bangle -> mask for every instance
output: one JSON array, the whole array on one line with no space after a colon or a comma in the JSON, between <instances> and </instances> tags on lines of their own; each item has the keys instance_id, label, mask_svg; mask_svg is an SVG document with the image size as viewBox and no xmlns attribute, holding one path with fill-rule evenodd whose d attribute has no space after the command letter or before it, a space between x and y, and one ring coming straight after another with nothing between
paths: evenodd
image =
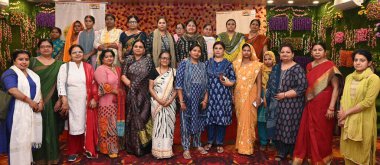
<instances>
[{"instance_id":1,"label":"bangle","mask_svg":"<svg viewBox=\"0 0 380 165\"><path fill-rule=\"evenodd\" d=\"M24 102L26 102L27 96L25 94L22 100Z\"/></svg>"}]
</instances>

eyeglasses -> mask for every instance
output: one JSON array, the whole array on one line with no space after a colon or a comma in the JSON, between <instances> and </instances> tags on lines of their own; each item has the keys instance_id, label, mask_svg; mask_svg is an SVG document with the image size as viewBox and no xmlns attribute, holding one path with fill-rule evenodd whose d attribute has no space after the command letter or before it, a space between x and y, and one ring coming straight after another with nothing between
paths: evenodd
<instances>
[{"instance_id":1,"label":"eyeglasses","mask_svg":"<svg viewBox=\"0 0 380 165\"><path fill-rule=\"evenodd\" d=\"M128 21L128 23L133 24L137 24L137 21Z\"/></svg>"},{"instance_id":2,"label":"eyeglasses","mask_svg":"<svg viewBox=\"0 0 380 165\"><path fill-rule=\"evenodd\" d=\"M170 60L170 58L168 57L162 57L159 59L164 60Z\"/></svg>"},{"instance_id":3,"label":"eyeglasses","mask_svg":"<svg viewBox=\"0 0 380 165\"><path fill-rule=\"evenodd\" d=\"M83 54L83 51L73 51L75 52L71 52L71 54Z\"/></svg>"}]
</instances>

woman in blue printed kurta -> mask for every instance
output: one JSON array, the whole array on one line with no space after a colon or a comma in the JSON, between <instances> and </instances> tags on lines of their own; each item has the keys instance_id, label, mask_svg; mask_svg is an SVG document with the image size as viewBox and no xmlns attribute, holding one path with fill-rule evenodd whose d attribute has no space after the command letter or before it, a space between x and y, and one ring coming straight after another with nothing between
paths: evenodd
<instances>
[{"instance_id":1,"label":"woman in blue printed kurta","mask_svg":"<svg viewBox=\"0 0 380 165\"><path fill-rule=\"evenodd\" d=\"M223 58L225 47L224 43L218 40L213 46L214 57L204 63L206 64L208 78L209 104L207 110L207 121L206 119L208 134L208 144L205 146L205 150L209 150L214 142L215 141L217 148L218 153L223 153L223 147L222 147L227 125L231 124L232 120L232 97L231 86L233 86L236 80L234 71L231 63L227 59Z\"/></svg>"},{"instance_id":2,"label":"woman in blue printed kurta","mask_svg":"<svg viewBox=\"0 0 380 165\"><path fill-rule=\"evenodd\" d=\"M186 159L192 159L189 151L190 147L190 143L191 135L193 138L193 145L198 148L198 151L202 154L207 154L207 151L201 146L200 135L204 128L207 114L205 110L206 108L208 98L207 87L207 78L206 67L204 63L200 62L201 50L201 46L197 44L191 47L190 52L190 58L185 59L180 63L177 74L176 88L177 90L180 103L181 113L181 135L182 145L184 150L183 157Z\"/></svg>"}]
</instances>

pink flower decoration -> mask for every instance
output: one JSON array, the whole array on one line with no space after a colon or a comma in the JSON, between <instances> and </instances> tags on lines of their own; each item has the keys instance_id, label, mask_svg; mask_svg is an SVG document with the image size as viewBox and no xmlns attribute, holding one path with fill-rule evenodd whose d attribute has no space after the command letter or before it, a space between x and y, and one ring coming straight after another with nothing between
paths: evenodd
<instances>
[{"instance_id":1,"label":"pink flower decoration","mask_svg":"<svg viewBox=\"0 0 380 165\"><path fill-rule=\"evenodd\" d=\"M335 40L334 38L335 42L336 43L343 43L344 41L344 32L336 32L335 35Z\"/></svg>"},{"instance_id":2,"label":"pink flower decoration","mask_svg":"<svg viewBox=\"0 0 380 165\"><path fill-rule=\"evenodd\" d=\"M367 41L368 29L360 28L362 29L356 29L356 36L355 41L358 42L362 42Z\"/></svg>"}]
</instances>

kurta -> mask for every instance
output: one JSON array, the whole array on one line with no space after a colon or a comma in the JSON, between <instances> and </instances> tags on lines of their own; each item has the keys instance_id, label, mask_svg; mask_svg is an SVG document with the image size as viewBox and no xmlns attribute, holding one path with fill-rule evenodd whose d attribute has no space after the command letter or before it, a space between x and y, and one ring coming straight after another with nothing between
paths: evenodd
<instances>
[{"instance_id":1,"label":"kurta","mask_svg":"<svg viewBox=\"0 0 380 165\"><path fill-rule=\"evenodd\" d=\"M33 151L33 158L35 162L42 163L50 163L57 164L59 160L59 136L63 129L63 125L64 121L58 113L54 112L54 106L58 98L56 84L57 86L57 77L59 69L63 62L59 61L56 61L49 65L45 65L43 64L35 58L31 58L31 64L29 67L44 81L41 81L41 89L42 95L44 102L44 109L41 113L43 120L43 139L41 148ZM44 162L38 162L42 160Z\"/></svg>"},{"instance_id":2,"label":"kurta","mask_svg":"<svg viewBox=\"0 0 380 165\"><path fill-rule=\"evenodd\" d=\"M187 34L185 34L177 41L176 56L176 62L179 64L182 60L187 58L189 57L190 49L191 46L197 44L201 46L201 56L199 60L204 63L207 59L207 46L203 36L199 35L200 34L195 34L191 36Z\"/></svg>"},{"instance_id":3,"label":"kurta","mask_svg":"<svg viewBox=\"0 0 380 165\"><path fill-rule=\"evenodd\" d=\"M98 123L99 136L98 147L100 152L104 154L113 154L118 153L118 140L117 125L116 127L117 122L118 100L118 96L112 93L106 93L99 98L98 118L97 125ZM97 68L94 74L95 78L98 84L102 84L109 85L113 89L119 89L120 83L120 75L116 71L116 69L112 70L106 66L102 65Z\"/></svg>"},{"instance_id":4,"label":"kurta","mask_svg":"<svg viewBox=\"0 0 380 165\"><path fill-rule=\"evenodd\" d=\"M95 35L94 48L97 49L100 45L109 43L114 43L119 44L120 34L121 36L122 30L120 29L114 28L111 30L107 30L107 28L105 28L101 30ZM120 65L118 56L119 57L117 49L109 48L110 49L115 53L114 63L112 64L119 65ZM97 60L98 67L100 64L99 57L101 53L101 51L98 51Z\"/></svg>"},{"instance_id":5,"label":"kurta","mask_svg":"<svg viewBox=\"0 0 380 165\"><path fill-rule=\"evenodd\" d=\"M209 98L207 110L207 117L206 122L208 126L213 124L220 125L230 125L232 121L232 87L227 87L222 84L219 75L223 75L229 79L229 81L234 82L236 81L235 74L234 69L233 71L232 63L225 59L220 62L216 62L213 57L209 60L205 62L208 76L208 86Z\"/></svg>"},{"instance_id":6,"label":"kurta","mask_svg":"<svg viewBox=\"0 0 380 165\"><path fill-rule=\"evenodd\" d=\"M368 67L364 72L360 74L355 71L346 77L346 79L343 94L341 101L341 108L345 111L355 106L359 106L361 110L360 112L347 116L344 122L344 125L341 130L340 150L345 159L345 164L375 164L376 162L377 129L376 124L377 117L375 101L379 93L380 87L380 82L379 77L370 70Z\"/></svg>"},{"instance_id":7,"label":"kurta","mask_svg":"<svg viewBox=\"0 0 380 165\"><path fill-rule=\"evenodd\" d=\"M225 58L231 62L232 62L236 59L238 55L242 50L242 46L244 45L245 41L243 33L235 32L233 36L231 37L226 33L228 32L223 32L218 35L217 41L221 41L225 44L226 48L224 54L224 58Z\"/></svg>"}]
</instances>

